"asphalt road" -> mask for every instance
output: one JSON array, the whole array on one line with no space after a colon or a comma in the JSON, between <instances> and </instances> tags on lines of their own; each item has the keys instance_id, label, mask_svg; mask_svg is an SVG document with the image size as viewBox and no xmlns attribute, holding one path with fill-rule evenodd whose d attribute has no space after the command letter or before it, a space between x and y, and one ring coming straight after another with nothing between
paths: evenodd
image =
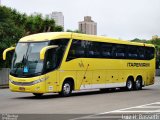
<instances>
[{"instance_id":1,"label":"asphalt road","mask_svg":"<svg viewBox=\"0 0 160 120\"><path fill-rule=\"evenodd\" d=\"M101 114L120 113L125 113L127 110L134 109L133 112L139 111L136 108L136 106L139 107L137 108L145 106L145 110L143 108L140 112L144 112L146 110L152 111L154 111L153 108L154 105L158 114L159 112L160 114L160 77L156 77L156 81L155 84L147 87L144 87L143 90L137 91L132 91L114 90L106 92L100 92L99 90L85 91L74 93L71 97L67 97L65 98L61 97L57 94L45 94L42 98L38 98L34 97L31 93L17 93L11 92L7 89L0 89L0 114L7 114L5 113L12 114L59 114L57 115L67 114L78 115L70 118L81 119L83 119L80 117L85 116L96 115ZM153 104L152 109L148 108L144 105L152 105Z\"/></svg>"}]
</instances>

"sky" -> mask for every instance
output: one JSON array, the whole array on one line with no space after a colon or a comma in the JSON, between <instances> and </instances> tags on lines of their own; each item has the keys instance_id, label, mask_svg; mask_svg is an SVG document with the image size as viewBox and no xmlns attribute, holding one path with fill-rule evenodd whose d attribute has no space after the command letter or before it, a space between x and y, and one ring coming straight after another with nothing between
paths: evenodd
<instances>
[{"instance_id":1,"label":"sky","mask_svg":"<svg viewBox=\"0 0 160 120\"><path fill-rule=\"evenodd\" d=\"M93 21L97 22L97 34L120 39L129 40L137 38L142 39L151 39L153 35L159 35L160 37L160 0L1 0L1 4L9 7L17 9L20 12L25 13L29 15L35 12L41 13L45 16L46 14L50 14L51 12L56 11L63 12L64 18L64 24L65 30L69 29L74 30L78 29L78 23L79 21L83 21L85 15L86 16L91 16Z\"/></svg>"}]
</instances>

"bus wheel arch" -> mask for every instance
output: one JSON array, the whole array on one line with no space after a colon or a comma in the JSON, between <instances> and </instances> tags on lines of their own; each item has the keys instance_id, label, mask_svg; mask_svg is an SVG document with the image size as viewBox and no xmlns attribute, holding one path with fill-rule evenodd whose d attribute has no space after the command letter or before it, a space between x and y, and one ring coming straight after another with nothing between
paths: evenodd
<instances>
[{"instance_id":1,"label":"bus wheel arch","mask_svg":"<svg viewBox=\"0 0 160 120\"><path fill-rule=\"evenodd\" d=\"M128 91L133 90L134 84L134 77L132 76L128 76L126 83L126 88Z\"/></svg>"},{"instance_id":2,"label":"bus wheel arch","mask_svg":"<svg viewBox=\"0 0 160 120\"><path fill-rule=\"evenodd\" d=\"M136 78L134 85L134 89L137 90L141 90L143 85L143 79L141 75L138 75Z\"/></svg>"},{"instance_id":3,"label":"bus wheel arch","mask_svg":"<svg viewBox=\"0 0 160 120\"><path fill-rule=\"evenodd\" d=\"M61 91L59 94L64 97L67 97L71 95L72 91L72 89L73 91L75 87L75 83L73 78L69 77L70 78L66 78L63 82L62 86Z\"/></svg>"}]
</instances>

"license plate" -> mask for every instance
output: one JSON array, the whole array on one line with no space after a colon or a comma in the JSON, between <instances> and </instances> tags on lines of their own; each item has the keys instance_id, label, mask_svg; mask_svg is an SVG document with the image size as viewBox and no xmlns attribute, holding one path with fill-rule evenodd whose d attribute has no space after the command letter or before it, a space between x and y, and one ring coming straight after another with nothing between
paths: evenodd
<instances>
[{"instance_id":1,"label":"license plate","mask_svg":"<svg viewBox=\"0 0 160 120\"><path fill-rule=\"evenodd\" d=\"M25 88L23 87L19 87L19 90L24 91L25 91Z\"/></svg>"}]
</instances>

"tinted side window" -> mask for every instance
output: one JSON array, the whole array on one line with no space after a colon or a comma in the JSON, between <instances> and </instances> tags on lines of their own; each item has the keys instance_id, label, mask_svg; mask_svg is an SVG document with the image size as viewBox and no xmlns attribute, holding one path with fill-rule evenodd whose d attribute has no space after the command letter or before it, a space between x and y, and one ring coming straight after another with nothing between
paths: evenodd
<instances>
[{"instance_id":1,"label":"tinted side window","mask_svg":"<svg viewBox=\"0 0 160 120\"><path fill-rule=\"evenodd\" d=\"M150 47L146 47L145 50L146 55L146 59L149 60L154 58L154 48Z\"/></svg>"},{"instance_id":2,"label":"tinted side window","mask_svg":"<svg viewBox=\"0 0 160 120\"><path fill-rule=\"evenodd\" d=\"M111 58L112 56L112 47L113 45L109 43L102 43L100 50L101 48L101 54L102 58Z\"/></svg>"},{"instance_id":3,"label":"tinted side window","mask_svg":"<svg viewBox=\"0 0 160 120\"><path fill-rule=\"evenodd\" d=\"M86 50L85 52L86 48L86 41L77 40L73 40L68 54L67 61L70 60L77 58L82 58L86 56L85 54Z\"/></svg>"},{"instance_id":4,"label":"tinted side window","mask_svg":"<svg viewBox=\"0 0 160 120\"><path fill-rule=\"evenodd\" d=\"M49 55L48 57L50 58L48 59L53 59L51 60L56 59L56 67L55 68L59 67L63 58L63 56L69 41L69 39L58 39L56 40L52 40L50 41L50 45L58 45L58 49L57 47L54 51L56 51L56 53L53 53L52 50L49 50L49 54L48 52Z\"/></svg>"},{"instance_id":5,"label":"tinted side window","mask_svg":"<svg viewBox=\"0 0 160 120\"><path fill-rule=\"evenodd\" d=\"M135 46L133 46L129 45L131 46L126 46L127 58L132 59L137 59L138 58L138 54L137 49L139 47Z\"/></svg>"},{"instance_id":6,"label":"tinted side window","mask_svg":"<svg viewBox=\"0 0 160 120\"><path fill-rule=\"evenodd\" d=\"M78 58L103 58L120 59L131 59L142 60L149 59L147 60L154 58L154 48L150 47L138 46L132 45L128 45L112 43L99 42L91 41L77 40L73 40L68 54L67 61L70 60Z\"/></svg>"},{"instance_id":7,"label":"tinted side window","mask_svg":"<svg viewBox=\"0 0 160 120\"><path fill-rule=\"evenodd\" d=\"M87 53L87 57L92 58L101 58L101 53L100 49L101 43L99 42L87 42L89 43L88 46Z\"/></svg>"},{"instance_id":8,"label":"tinted side window","mask_svg":"<svg viewBox=\"0 0 160 120\"><path fill-rule=\"evenodd\" d=\"M138 59L143 60L144 60L146 55L145 52L145 47L140 46L137 48L138 58Z\"/></svg>"},{"instance_id":9,"label":"tinted side window","mask_svg":"<svg viewBox=\"0 0 160 120\"><path fill-rule=\"evenodd\" d=\"M45 72L49 72L53 70L58 67L59 63L58 65L58 58L56 53L56 49L49 49L46 53L45 66Z\"/></svg>"},{"instance_id":10,"label":"tinted side window","mask_svg":"<svg viewBox=\"0 0 160 120\"><path fill-rule=\"evenodd\" d=\"M126 58L126 51L125 47L127 46L119 44L114 44L112 51L113 57L113 58L117 58L121 59L122 58Z\"/></svg>"}]
</instances>

